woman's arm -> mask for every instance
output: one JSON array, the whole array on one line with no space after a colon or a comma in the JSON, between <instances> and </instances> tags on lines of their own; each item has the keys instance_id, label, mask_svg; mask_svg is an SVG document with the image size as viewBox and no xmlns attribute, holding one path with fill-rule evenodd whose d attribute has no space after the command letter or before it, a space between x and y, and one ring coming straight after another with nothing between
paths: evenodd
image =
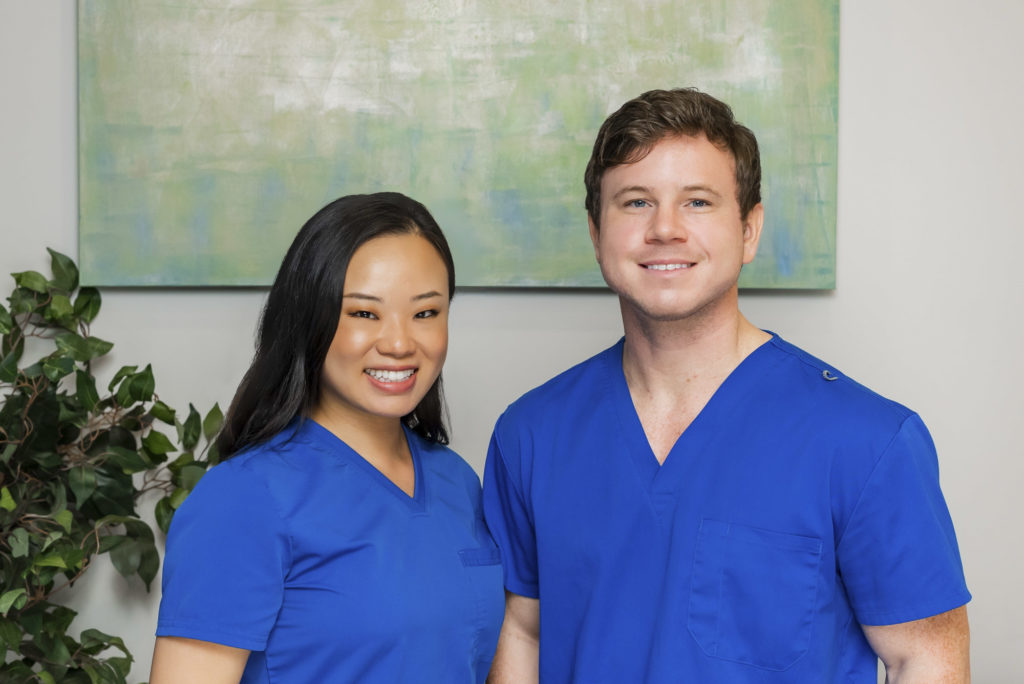
<instances>
[{"instance_id":1,"label":"woman's arm","mask_svg":"<svg viewBox=\"0 0 1024 684\"><path fill-rule=\"evenodd\" d=\"M183 682L198 684L238 684L241 678L250 652L247 650L199 640L176 637L157 637L155 646L150 677L150 684L176 684Z\"/></svg>"}]
</instances>

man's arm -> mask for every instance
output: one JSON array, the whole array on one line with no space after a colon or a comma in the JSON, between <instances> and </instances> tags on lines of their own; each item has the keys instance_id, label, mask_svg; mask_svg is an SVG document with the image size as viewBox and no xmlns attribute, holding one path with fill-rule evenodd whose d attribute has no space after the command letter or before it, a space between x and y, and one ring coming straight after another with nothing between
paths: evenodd
<instances>
[{"instance_id":1,"label":"man's arm","mask_svg":"<svg viewBox=\"0 0 1024 684\"><path fill-rule=\"evenodd\" d=\"M506 591L506 605L504 621L501 628L495 657L487 680L488 684L533 684L539 681L539 645L540 615L539 600L522 596Z\"/></svg>"},{"instance_id":2,"label":"man's arm","mask_svg":"<svg viewBox=\"0 0 1024 684\"><path fill-rule=\"evenodd\" d=\"M966 605L929 618L899 624L876 626L862 626L868 641L885 666L887 684L964 684L970 682L969 656L969 632Z\"/></svg>"}]
</instances>

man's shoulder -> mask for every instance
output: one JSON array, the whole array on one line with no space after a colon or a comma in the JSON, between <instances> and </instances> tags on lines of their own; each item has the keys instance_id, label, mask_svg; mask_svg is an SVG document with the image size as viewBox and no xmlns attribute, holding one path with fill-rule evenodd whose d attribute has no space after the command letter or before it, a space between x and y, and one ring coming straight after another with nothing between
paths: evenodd
<instances>
[{"instance_id":1,"label":"man's shoulder","mask_svg":"<svg viewBox=\"0 0 1024 684\"><path fill-rule=\"evenodd\" d=\"M811 410L825 417L830 416L845 422L885 423L897 426L914 413L911 409L896 401L882 395L847 375L841 370L774 334L769 343L782 379L775 390L787 397L787 405Z\"/></svg>"},{"instance_id":2,"label":"man's shoulder","mask_svg":"<svg viewBox=\"0 0 1024 684\"><path fill-rule=\"evenodd\" d=\"M552 415L563 415L566 411L575 409L584 401L595 399L601 393L607 391L606 385L609 381L609 374L617 365L621 368L622 339L612 346L575 365L525 393L508 406L502 417L503 421L533 420L541 416Z\"/></svg>"}]
</instances>

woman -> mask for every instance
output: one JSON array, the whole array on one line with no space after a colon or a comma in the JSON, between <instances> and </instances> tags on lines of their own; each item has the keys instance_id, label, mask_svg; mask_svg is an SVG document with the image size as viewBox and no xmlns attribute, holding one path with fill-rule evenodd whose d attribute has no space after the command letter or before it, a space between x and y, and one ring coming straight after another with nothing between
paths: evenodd
<instances>
[{"instance_id":1,"label":"woman","mask_svg":"<svg viewBox=\"0 0 1024 684\"><path fill-rule=\"evenodd\" d=\"M443 233L424 206L398 193L346 196L324 207L305 224L287 253L263 310L256 355L236 394L217 444L223 463L209 471L175 515L168 539L151 684L187 682L439 682L484 682L504 611L499 555L481 519L478 478L469 466L448 448L440 374L446 353L448 310L454 287L454 265Z\"/></svg>"}]
</instances>

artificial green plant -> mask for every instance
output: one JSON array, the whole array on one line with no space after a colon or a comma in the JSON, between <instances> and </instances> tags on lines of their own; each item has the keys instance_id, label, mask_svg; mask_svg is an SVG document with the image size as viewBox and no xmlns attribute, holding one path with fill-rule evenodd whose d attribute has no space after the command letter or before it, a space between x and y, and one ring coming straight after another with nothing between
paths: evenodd
<instances>
[{"instance_id":1,"label":"artificial green plant","mask_svg":"<svg viewBox=\"0 0 1024 684\"><path fill-rule=\"evenodd\" d=\"M183 420L157 396L151 367L125 366L115 372L102 390L93 371L114 345L90 334L90 326L100 310L101 298L98 289L79 286L78 269L69 257L50 249L52 278L32 270L13 274L15 287L0 310L0 592L0 639L5 655L0 664L1 682L125 682L133 659L121 639L94 629L84 629L76 639L68 631L76 612L54 601L54 595L81 578L96 555L107 553L118 572L126 578L138 577L149 590L160 564L152 528L136 511L141 495L155 491L155 522L166 533L174 512L208 467L219 460L211 443L224 417L216 404L204 419L192 405Z\"/></svg>"}]
</instances>

